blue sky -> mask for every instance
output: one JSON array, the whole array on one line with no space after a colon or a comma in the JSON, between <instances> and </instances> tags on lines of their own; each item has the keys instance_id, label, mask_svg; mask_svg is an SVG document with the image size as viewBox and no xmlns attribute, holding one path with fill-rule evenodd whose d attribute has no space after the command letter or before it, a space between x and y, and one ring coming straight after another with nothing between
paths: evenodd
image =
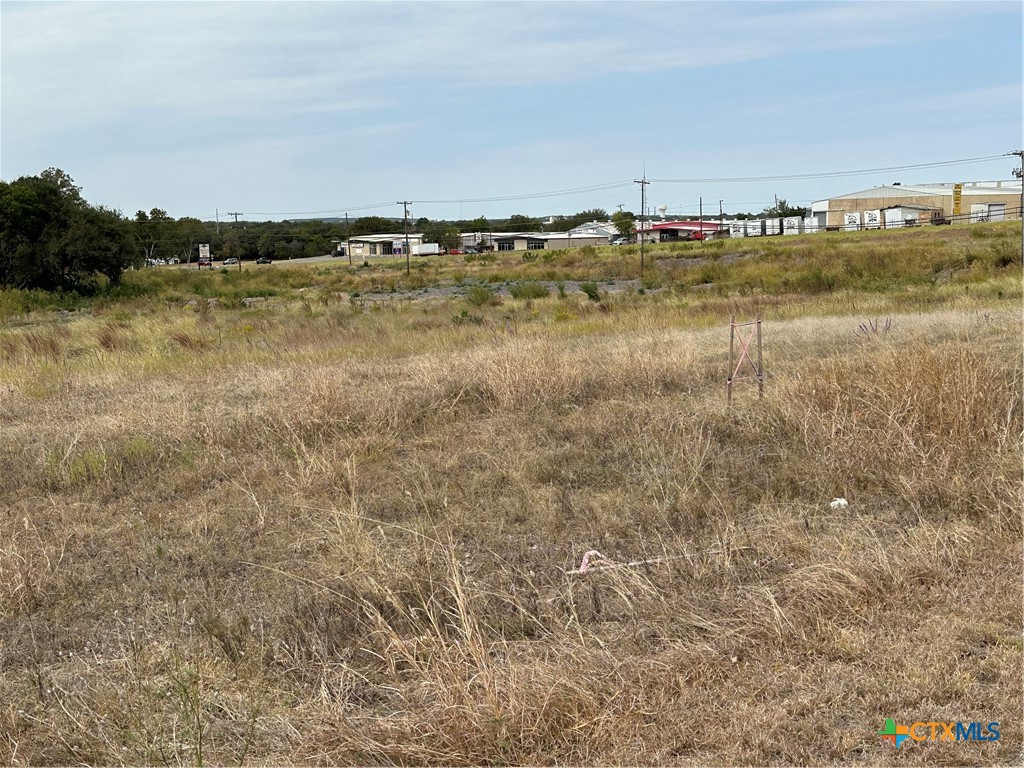
<instances>
[{"instance_id":1,"label":"blue sky","mask_svg":"<svg viewBox=\"0 0 1024 768\"><path fill-rule=\"evenodd\" d=\"M758 211L778 196L799 204L890 182L914 183L1012 178L1013 159L847 177L746 182L665 180L771 177L906 166L1000 155L1022 147L1022 4L1018 2L138 2L4 2L0 3L0 175L6 181L56 166L73 176L87 199L125 212L160 207L177 217L240 211L250 221L322 215L401 215L397 200L413 200L412 214L433 219L565 214L592 208L640 210L639 177L649 177L648 204L667 206L669 215L696 214L700 196L708 210Z\"/></svg>"}]
</instances>

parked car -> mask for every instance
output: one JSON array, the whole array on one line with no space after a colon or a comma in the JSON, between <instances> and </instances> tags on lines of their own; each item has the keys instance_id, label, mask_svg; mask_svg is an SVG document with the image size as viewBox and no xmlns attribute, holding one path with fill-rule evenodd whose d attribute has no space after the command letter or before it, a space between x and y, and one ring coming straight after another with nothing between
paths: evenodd
<instances>
[{"instance_id":1,"label":"parked car","mask_svg":"<svg viewBox=\"0 0 1024 768\"><path fill-rule=\"evenodd\" d=\"M208 258L200 258L197 262L197 266L200 268L204 266L211 267L212 269L212 260Z\"/></svg>"},{"instance_id":2,"label":"parked car","mask_svg":"<svg viewBox=\"0 0 1024 768\"><path fill-rule=\"evenodd\" d=\"M624 245L628 244L629 240L625 237L618 237L611 242L611 245L615 246Z\"/></svg>"},{"instance_id":3,"label":"parked car","mask_svg":"<svg viewBox=\"0 0 1024 768\"><path fill-rule=\"evenodd\" d=\"M223 262L223 266L229 266L238 265L239 262L237 258L232 257L227 259Z\"/></svg>"},{"instance_id":4,"label":"parked car","mask_svg":"<svg viewBox=\"0 0 1024 768\"><path fill-rule=\"evenodd\" d=\"M259 265L270 264L273 262L269 257L264 256L257 259L255 263Z\"/></svg>"}]
</instances>

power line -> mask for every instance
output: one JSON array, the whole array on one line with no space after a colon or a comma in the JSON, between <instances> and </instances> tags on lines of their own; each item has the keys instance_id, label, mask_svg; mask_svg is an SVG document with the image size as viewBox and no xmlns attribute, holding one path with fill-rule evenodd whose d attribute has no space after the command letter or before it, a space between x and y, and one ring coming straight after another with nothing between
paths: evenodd
<instances>
[{"instance_id":1,"label":"power line","mask_svg":"<svg viewBox=\"0 0 1024 768\"><path fill-rule=\"evenodd\" d=\"M777 181L824 178L835 178L880 173L943 167L972 164L1002 159L1006 155L998 155L975 158L900 166L896 166L846 171L836 171L817 173L751 177L697 178L655 178L650 181L661 183L739 183Z\"/></svg>"},{"instance_id":2,"label":"power line","mask_svg":"<svg viewBox=\"0 0 1024 768\"><path fill-rule=\"evenodd\" d=\"M700 184L721 183L747 183L837 178L884 173L947 167L984 163L1004 159L1007 154L954 160L854 170L844 170L816 173L737 177L675 178L649 178L647 182ZM445 204L488 203L551 198L556 197L624 189L637 180L622 180L587 186L560 190L488 197L421 200L412 200L409 204ZM252 212L252 216L318 216L329 214L340 216L343 211L362 211L386 208L395 203L381 202L373 204L340 206L330 209L302 211Z\"/></svg>"},{"instance_id":3,"label":"power line","mask_svg":"<svg viewBox=\"0 0 1024 768\"><path fill-rule=\"evenodd\" d=\"M377 209L390 207L393 203L388 202L386 203L377 203L358 206L340 206L330 209L314 211L267 212L253 212L249 215L265 215L282 216L305 215L315 215L335 213L340 213L344 211L356 211Z\"/></svg>"},{"instance_id":4,"label":"power line","mask_svg":"<svg viewBox=\"0 0 1024 768\"><path fill-rule=\"evenodd\" d=\"M525 194L484 198L469 198L430 200L416 200L410 202L418 204L443 204L466 203L504 202L506 201L543 198L617 189L627 187L631 182L627 180L613 182L585 187L556 191Z\"/></svg>"}]
</instances>

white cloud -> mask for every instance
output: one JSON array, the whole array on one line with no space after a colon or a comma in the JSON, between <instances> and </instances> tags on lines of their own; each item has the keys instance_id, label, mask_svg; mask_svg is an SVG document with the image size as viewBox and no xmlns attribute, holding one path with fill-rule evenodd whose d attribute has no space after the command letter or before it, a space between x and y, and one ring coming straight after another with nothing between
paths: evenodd
<instances>
[{"instance_id":1,"label":"white cloud","mask_svg":"<svg viewBox=\"0 0 1024 768\"><path fill-rule=\"evenodd\" d=\"M127 118L133 109L183 109L201 106L206 114L242 117L308 100L341 98L352 107L377 108L381 90L397 79L424 79L454 87L496 87L578 81L621 72L640 73L682 68L699 68L807 52L881 45L932 34L937 25L922 3L627 3L66 3L3 3L3 79L5 108L37 129L69 116L86 121ZM971 4L942 4L942 27L954 16L978 12Z\"/></svg>"},{"instance_id":2,"label":"white cloud","mask_svg":"<svg viewBox=\"0 0 1024 768\"><path fill-rule=\"evenodd\" d=\"M187 166L193 176L207 161L251 182L263 172L245 165L264 165L268 173L330 177L328 161L346 173L358 160L368 166L423 161L422 178L430 179L432 162L454 177L453 159L488 157L489 184L499 184L500 173L534 189L551 189L535 169L554 167L560 154L583 158L645 141L669 142L689 128L724 133L725 124L755 119L782 137L798 132L793 116L810 114L824 123L850 112L849 99L862 99L861 117L884 115L893 99L874 98L871 88L795 94L785 105L766 100L722 101L715 116L672 112L673 125L643 126L602 120L599 111L625 101L624 88L671 73L669 98L684 98L687 85L719 78L719 69L757 61L824 60L823 52L876 49L889 56L912 43L953 38L958 24L1006 11L1019 24L1020 9L1010 4L899 2L654 2L422 2L100 2L47 3L2 1L0 90L4 171L37 172L35 158L81 158L72 166L126 171L145 162L150 175ZM951 108L1000 116L1000 99L1020 111L1019 84L967 88L951 99L924 92L899 98L899 112L938 124ZM579 117L567 132L554 125L561 101ZM951 64L940 57L921 69L929 74ZM439 146L454 132L462 142L457 148ZM736 93L746 84L722 81ZM1017 76L1000 70L999 84Z\"/></svg>"}]
</instances>

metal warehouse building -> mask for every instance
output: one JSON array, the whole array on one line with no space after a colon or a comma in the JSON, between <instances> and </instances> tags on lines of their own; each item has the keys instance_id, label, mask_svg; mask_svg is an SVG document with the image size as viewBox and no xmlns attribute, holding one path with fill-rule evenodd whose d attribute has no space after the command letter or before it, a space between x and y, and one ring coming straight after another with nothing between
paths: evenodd
<instances>
[{"instance_id":1,"label":"metal warehouse building","mask_svg":"<svg viewBox=\"0 0 1024 768\"><path fill-rule=\"evenodd\" d=\"M900 227L910 224L929 223L936 220L971 222L1017 219L1021 217L1021 182L995 181L904 186L900 184L886 185L814 202L811 207L812 216L820 227L851 229Z\"/></svg>"}]
</instances>

